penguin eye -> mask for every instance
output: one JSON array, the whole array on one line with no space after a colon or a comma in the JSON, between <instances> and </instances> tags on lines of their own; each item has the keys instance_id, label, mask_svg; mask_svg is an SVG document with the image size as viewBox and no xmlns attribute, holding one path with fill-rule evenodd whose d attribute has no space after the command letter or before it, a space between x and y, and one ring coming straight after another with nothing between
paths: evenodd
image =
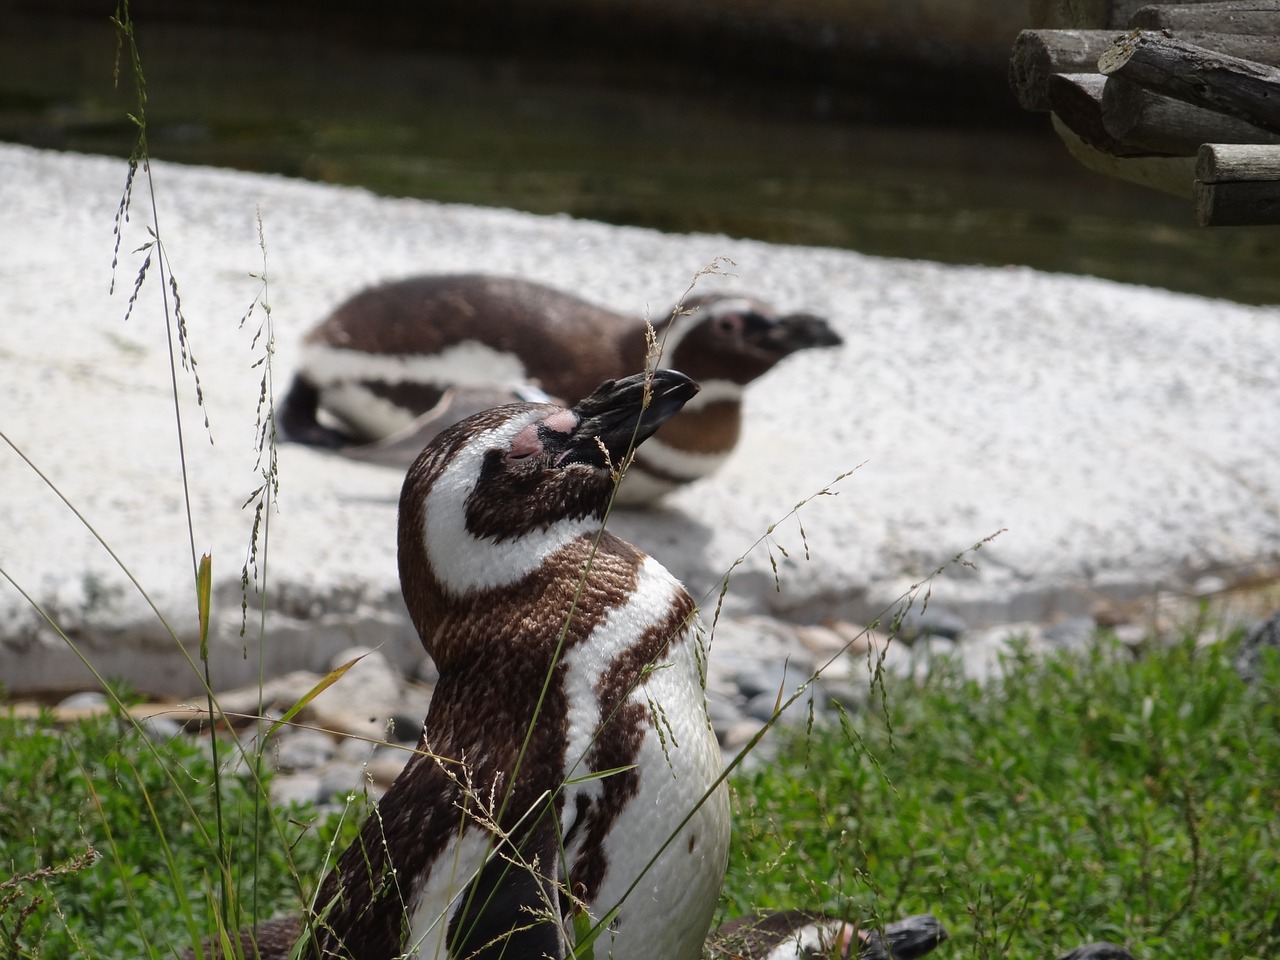
<instances>
[{"instance_id":1,"label":"penguin eye","mask_svg":"<svg viewBox=\"0 0 1280 960\"><path fill-rule=\"evenodd\" d=\"M530 424L512 439L510 447L506 452L506 458L510 461L518 461L527 459L542 452L544 448L538 433L537 424Z\"/></svg>"},{"instance_id":2,"label":"penguin eye","mask_svg":"<svg viewBox=\"0 0 1280 960\"><path fill-rule=\"evenodd\" d=\"M726 334L733 334L739 332L742 328L744 322L742 316L736 313L729 313L716 318L716 330L721 333Z\"/></svg>"}]
</instances>

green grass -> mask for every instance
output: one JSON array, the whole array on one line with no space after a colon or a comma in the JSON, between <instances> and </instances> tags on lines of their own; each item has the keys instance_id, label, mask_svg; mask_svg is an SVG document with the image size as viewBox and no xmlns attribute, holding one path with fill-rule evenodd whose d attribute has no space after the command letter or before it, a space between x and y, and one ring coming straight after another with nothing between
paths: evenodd
<instances>
[{"instance_id":1,"label":"green grass","mask_svg":"<svg viewBox=\"0 0 1280 960\"><path fill-rule=\"evenodd\" d=\"M1133 660L1106 645L1086 659L1057 658L1041 666L1015 659L1005 681L984 688L937 670L921 687L889 682L881 710L789 743L779 760L735 782L736 840L723 900L727 916L756 907L813 907L886 921L930 911L950 930L946 956L1052 958L1087 941L1108 940L1127 945L1139 958L1270 957L1280 950L1280 670L1273 658L1262 683L1247 688L1231 667L1229 643L1201 648L1189 642Z\"/></svg>"},{"instance_id":2,"label":"green grass","mask_svg":"<svg viewBox=\"0 0 1280 960\"><path fill-rule=\"evenodd\" d=\"M736 835L721 906L725 918L762 908L824 908L866 921L890 921L912 913L934 912L952 934L939 956L1052 958L1086 941L1106 939L1127 945L1139 958L1268 957L1280 951L1280 660L1271 658L1262 681L1248 688L1231 667L1232 642L1201 648L1189 642L1133 658L1104 644L1091 656L1011 661L1007 680L984 687L937 670L921 685L890 681L875 710L793 736L778 757L734 779ZM196 926L206 930L217 859L201 825L212 821L212 769L199 742L182 738L156 747L116 716L83 721L59 731L47 716L36 721L0 717L0 879L65 864L91 847L101 855L93 863L0 889L0 958L164 956L188 934L174 889L186 891ZM321 876L325 853L338 825L300 807L270 825L251 778L223 777L223 800L240 903L248 912L255 874L259 917L294 910Z\"/></svg>"},{"instance_id":3,"label":"green grass","mask_svg":"<svg viewBox=\"0 0 1280 960\"><path fill-rule=\"evenodd\" d=\"M318 881L334 834L345 844L359 818L319 818L311 808L274 809L259 800L264 794L251 775L224 775L221 779L226 852L220 859L214 835L214 770L201 741L185 736L153 744L120 714L87 719L60 729L47 713L36 719L18 719L0 709L0 958L133 958L170 955L191 945L187 913L201 936L215 928L208 897L218 886L219 862L227 862L243 916L267 918L282 910L295 910Z\"/></svg>"}]
</instances>

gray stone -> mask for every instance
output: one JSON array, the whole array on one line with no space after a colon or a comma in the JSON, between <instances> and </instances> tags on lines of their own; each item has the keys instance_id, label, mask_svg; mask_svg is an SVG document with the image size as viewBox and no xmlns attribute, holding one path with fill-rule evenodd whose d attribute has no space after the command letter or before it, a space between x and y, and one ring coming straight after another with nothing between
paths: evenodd
<instances>
[{"instance_id":1,"label":"gray stone","mask_svg":"<svg viewBox=\"0 0 1280 960\"><path fill-rule=\"evenodd\" d=\"M722 749L726 754L732 755L741 749L761 729L761 723L747 719L739 722L726 730L719 738Z\"/></svg>"},{"instance_id":2,"label":"gray stone","mask_svg":"<svg viewBox=\"0 0 1280 960\"><path fill-rule=\"evenodd\" d=\"M1140 649L1146 645L1151 636L1151 630L1147 625L1140 623L1122 623L1114 626L1111 631L1118 641L1131 649L1136 650Z\"/></svg>"},{"instance_id":3,"label":"gray stone","mask_svg":"<svg viewBox=\"0 0 1280 960\"><path fill-rule=\"evenodd\" d=\"M799 625L793 628L795 636L819 664L824 663L846 651L851 646L851 640L833 626L823 625Z\"/></svg>"},{"instance_id":4,"label":"gray stone","mask_svg":"<svg viewBox=\"0 0 1280 960\"><path fill-rule=\"evenodd\" d=\"M369 780L380 789L385 790L395 781L413 755L412 749L400 749L389 745L379 749L367 765L366 772Z\"/></svg>"},{"instance_id":5,"label":"gray stone","mask_svg":"<svg viewBox=\"0 0 1280 960\"><path fill-rule=\"evenodd\" d=\"M849 679L823 679L818 681L823 690L830 709L834 710L834 702L838 702L845 712L851 714L864 709L871 697L871 689L869 683L858 684Z\"/></svg>"},{"instance_id":6,"label":"gray stone","mask_svg":"<svg viewBox=\"0 0 1280 960\"><path fill-rule=\"evenodd\" d=\"M109 699L100 691L84 691L72 694L66 697L57 704L57 710L105 710Z\"/></svg>"},{"instance_id":7,"label":"gray stone","mask_svg":"<svg viewBox=\"0 0 1280 960\"><path fill-rule=\"evenodd\" d=\"M273 778L270 788L270 795L273 803L283 806L296 802L301 803L321 803L321 777L311 772L305 773L281 774Z\"/></svg>"},{"instance_id":8,"label":"gray stone","mask_svg":"<svg viewBox=\"0 0 1280 960\"><path fill-rule=\"evenodd\" d=\"M323 768L319 775L319 793L322 803L344 803L350 795L360 795L371 785L364 763L358 766L341 762L334 762Z\"/></svg>"},{"instance_id":9,"label":"gray stone","mask_svg":"<svg viewBox=\"0 0 1280 960\"><path fill-rule=\"evenodd\" d=\"M1015 623L968 631L956 647L964 675L983 684L1004 674L1004 662L1010 658L1024 654L1035 656L1042 654L1050 648L1043 638L1043 627L1033 623Z\"/></svg>"},{"instance_id":10,"label":"gray stone","mask_svg":"<svg viewBox=\"0 0 1280 960\"><path fill-rule=\"evenodd\" d=\"M740 697L729 698L722 696L708 695L707 702L708 713L714 730L718 733L728 729L743 719L742 701Z\"/></svg>"},{"instance_id":11,"label":"gray stone","mask_svg":"<svg viewBox=\"0 0 1280 960\"><path fill-rule=\"evenodd\" d=\"M761 692L747 700L743 712L746 717L759 723L766 722L773 716L776 707L780 706L777 693Z\"/></svg>"},{"instance_id":12,"label":"gray stone","mask_svg":"<svg viewBox=\"0 0 1280 960\"><path fill-rule=\"evenodd\" d=\"M151 740L159 742L167 742L183 734L184 730L183 725L170 717L159 715L144 717L140 722L140 726L145 735Z\"/></svg>"},{"instance_id":13,"label":"gray stone","mask_svg":"<svg viewBox=\"0 0 1280 960\"><path fill-rule=\"evenodd\" d=\"M424 656L418 662L417 666L412 675L415 680L432 687L439 681L439 671L433 659L429 656Z\"/></svg>"},{"instance_id":14,"label":"gray stone","mask_svg":"<svg viewBox=\"0 0 1280 960\"><path fill-rule=\"evenodd\" d=\"M380 651L356 646L343 651L334 657L328 669L332 671L354 661L336 681L316 696L307 706L305 714L321 726L343 733L381 739L386 735L386 725L400 700L403 684L400 672Z\"/></svg>"},{"instance_id":15,"label":"gray stone","mask_svg":"<svg viewBox=\"0 0 1280 960\"><path fill-rule=\"evenodd\" d=\"M1242 641L1236 656L1235 666L1237 671L1246 682L1252 683L1258 679L1261 666L1262 655L1261 651L1266 648L1280 651L1280 610L1268 618L1257 623L1248 632Z\"/></svg>"},{"instance_id":16,"label":"gray stone","mask_svg":"<svg viewBox=\"0 0 1280 960\"><path fill-rule=\"evenodd\" d=\"M1076 651L1085 651L1093 646L1098 628L1097 622L1093 617L1083 616L1060 620L1044 628L1042 635L1045 642L1058 649Z\"/></svg>"},{"instance_id":17,"label":"gray stone","mask_svg":"<svg viewBox=\"0 0 1280 960\"><path fill-rule=\"evenodd\" d=\"M1229 589L1231 585L1224 577L1213 575L1205 575L1195 581L1190 591L1193 596L1200 597L1212 596L1223 593Z\"/></svg>"},{"instance_id":18,"label":"gray stone","mask_svg":"<svg viewBox=\"0 0 1280 960\"><path fill-rule=\"evenodd\" d=\"M763 694L776 697L779 692L794 688L803 678L799 678L794 668L779 661L760 661L746 666L738 671L735 676L736 683L743 696L749 700Z\"/></svg>"},{"instance_id":19,"label":"gray stone","mask_svg":"<svg viewBox=\"0 0 1280 960\"><path fill-rule=\"evenodd\" d=\"M264 712L284 712L301 700L321 681L322 675L307 670L296 670L268 680L260 686L256 683L217 694L216 699L218 707L225 713L243 716L257 716L260 704Z\"/></svg>"},{"instance_id":20,"label":"gray stone","mask_svg":"<svg viewBox=\"0 0 1280 960\"><path fill-rule=\"evenodd\" d=\"M794 686L779 700L777 692L761 692L747 701L743 711L748 718L766 723L774 714L776 710L781 710L780 722L791 723L808 721L811 701L814 711L823 711L826 707L825 692L816 684L808 687L804 693L788 706L787 702L795 691Z\"/></svg>"},{"instance_id":21,"label":"gray stone","mask_svg":"<svg viewBox=\"0 0 1280 960\"><path fill-rule=\"evenodd\" d=\"M305 728L295 728L286 733L282 732L278 736L274 751L274 759L280 769L286 771L294 771L315 769L326 762L334 755L335 745L332 737L322 731Z\"/></svg>"},{"instance_id":22,"label":"gray stone","mask_svg":"<svg viewBox=\"0 0 1280 960\"><path fill-rule=\"evenodd\" d=\"M968 627L964 618L933 605L922 609L917 603L903 613L897 633L900 638L910 641L923 636L939 636L954 640L960 636ZM882 624L882 628L889 629L891 620Z\"/></svg>"},{"instance_id":23,"label":"gray stone","mask_svg":"<svg viewBox=\"0 0 1280 960\"><path fill-rule=\"evenodd\" d=\"M363 765L368 763L378 745L381 741L374 742L356 737L347 737L339 742L336 753L336 758L348 764L355 765Z\"/></svg>"}]
</instances>

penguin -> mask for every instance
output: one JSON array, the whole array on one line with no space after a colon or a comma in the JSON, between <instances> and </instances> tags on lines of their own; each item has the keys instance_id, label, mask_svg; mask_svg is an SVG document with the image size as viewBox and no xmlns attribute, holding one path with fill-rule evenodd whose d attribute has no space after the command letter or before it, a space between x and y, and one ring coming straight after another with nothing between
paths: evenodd
<instances>
[{"instance_id":1,"label":"penguin","mask_svg":"<svg viewBox=\"0 0 1280 960\"><path fill-rule=\"evenodd\" d=\"M914 915L886 925L881 929L861 929L847 920L803 910L769 912L735 920L721 925L708 943L708 955L714 958L731 958L735 960L911 960L926 955L949 937L936 917L928 914Z\"/></svg>"},{"instance_id":2,"label":"penguin","mask_svg":"<svg viewBox=\"0 0 1280 960\"><path fill-rule=\"evenodd\" d=\"M698 392L697 384L681 372L661 370L606 382L572 407L520 401L474 415L440 432L408 469L399 503L398 562L403 596L416 632L440 672L417 751L322 882L307 917L269 921L256 931L257 950L264 960L293 956L333 960L560 958L592 936L595 956L618 960L699 959L726 871L730 828L722 760L705 703L706 642L691 595L659 563L602 526L616 482L634 446L646 440Z\"/></svg>"},{"instance_id":3,"label":"penguin","mask_svg":"<svg viewBox=\"0 0 1280 960\"><path fill-rule=\"evenodd\" d=\"M619 494L621 502L642 504L715 471L731 455L740 434L744 388L783 359L799 350L840 345L843 341L822 317L801 313L784 315L755 298L720 293L693 296L652 324L660 356L652 356L646 319L615 313L564 292L527 280L477 274L416 276L367 288L342 304L304 337L300 361L277 420L286 438L401 467L440 429L457 419L451 408L469 409L473 391L488 401L495 390L510 400L531 399L520 392L533 387L570 405L588 395L598 384L649 365L680 370L703 385L700 394L640 452Z\"/></svg>"}]
</instances>

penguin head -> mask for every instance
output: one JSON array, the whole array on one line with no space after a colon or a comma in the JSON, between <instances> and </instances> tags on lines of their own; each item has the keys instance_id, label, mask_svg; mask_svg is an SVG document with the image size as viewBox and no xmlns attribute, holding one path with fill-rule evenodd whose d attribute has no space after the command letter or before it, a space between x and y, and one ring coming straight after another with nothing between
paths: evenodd
<instances>
[{"instance_id":1,"label":"penguin head","mask_svg":"<svg viewBox=\"0 0 1280 960\"><path fill-rule=\"evenodd\" d=\"M684 303L684 311L674 319L666 337L664 365L683 370L700 381L725 381L742 386L760 376L788 355L803 349L841 345L844 341L823 318L809 314L781 315L769 305L751 298L713 294L688 298Z\"/></svg>"},{"instance_id":2,"label":"penguin head","mask_svg":"<svg viewBox=\"0 0 1280 960\"><path fill-rule=\"evenodd\" d=\"M632 449L651 435L699 391L698 384L681 372L666 369L605 382L571 409L543 403L512 403L476 414L441 432L428 444L408 471L401 493L399 521L399 564L409 609L416 617L414 592L456 596L514 584L538 568L547 557L572 540L599 527L620 473Z\"/></svg>"}]
</instances>

